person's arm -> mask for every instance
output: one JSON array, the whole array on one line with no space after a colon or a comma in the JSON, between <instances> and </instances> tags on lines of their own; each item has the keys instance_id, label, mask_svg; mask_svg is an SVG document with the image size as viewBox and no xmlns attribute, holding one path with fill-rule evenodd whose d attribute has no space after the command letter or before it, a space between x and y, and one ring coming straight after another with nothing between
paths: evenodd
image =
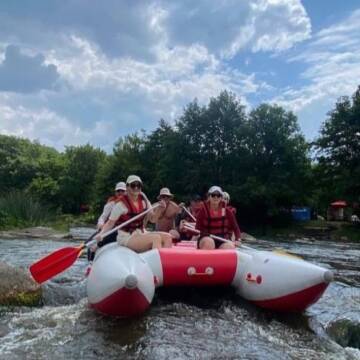
<instances>
[{"instance_id":1,"label":"person's arm","mask_svg":"<svg viewBox=\"0 0 360 360\"><path fill-rule=\"evenodd\" d=\"M241 232L235 216L233 212L229 209L227 209L227 214L229 221L231 229L234 233L235 237L235 242L237 241L241 241Z\"/></svg>"},{"instance_id":2,"label":"person's arm","mask_svg":"<svg viewBox=\"0 0 360 360\"><path fill-rule=\"evenodd\" d=\"M105 233L113 228L118 218L122 215L126 214L128 210L127 210L126 206L124 206L122 202L117 202L113 207L110 214L109 218L103 227L101 231L96 237L97 242L101 241L102 239L102 234L106 234Z\"/></svg>"},{"instance_id":3,"label":"person's arm","mask_svg":"<svg viewBox=\"0 0 360 360\"><path fill-rule=\"evenodd\" d=\"M97 225L97 229L102 228L108 219L110 215L112 209L115 204L114 201L109 201L111 202L106 203L103 209L103 211L98 220Z\"/></svg>"}]
</instances>

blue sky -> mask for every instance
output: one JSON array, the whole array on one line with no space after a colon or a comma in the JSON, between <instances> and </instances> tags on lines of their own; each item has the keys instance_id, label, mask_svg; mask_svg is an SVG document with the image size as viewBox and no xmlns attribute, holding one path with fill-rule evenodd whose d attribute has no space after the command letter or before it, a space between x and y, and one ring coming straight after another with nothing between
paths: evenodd
<instances>
[{"instance_id":1,"label":"blue sky","mask_svg":"<svg viewBox=\"0 0 360 360\"><path fill-rule=\"evenodd\" d=\"M120 137L144 129L149 132L156 127L161 117L173 124L186 104L196 98L203 104L224 89L234 92L250 110L262 102L276 103L294 112L298 117L301 130L309 141L318 135L319 127L340 96L353 94L360 82L360 2L353 0L272 0L164 1L126 0L88 1L84 0L22 1L2 0L0 4L0 133L25 137L62 150L68 145L92 144L110 152L115 141Z\"/></svg>"}]
</instances>

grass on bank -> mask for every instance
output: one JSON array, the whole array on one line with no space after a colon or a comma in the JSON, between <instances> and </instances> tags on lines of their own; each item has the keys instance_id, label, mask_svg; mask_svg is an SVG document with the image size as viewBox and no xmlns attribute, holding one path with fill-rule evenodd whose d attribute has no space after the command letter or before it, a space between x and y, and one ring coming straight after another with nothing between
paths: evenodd
<instances>
[{"instance_id":1,"label":"grass on bank","mask_svg":"<svg viewBox=\"0 0 360 360\"><path fill-rule=\"evenodd\" d=\"M30 195L19 191L14 191L0 196L0 229L6 230L11 229L22 228L32 226L38 226L50 221L55 217L55 213L47 206L40 203L37 199Z\"/></svg>"},{"instance_id":2,"label":"grass on bank","mask_svg":"<svg viewBox=\"0 0 360 360\"><path fill-rule=\"evenodd\" d=\"M96 218L93 213L88 213L79 215L65 214L59 214L55 209L43 204L33 196L24 192L14 191L0 196L0 230L8 230L21 229L29 227L42 226L48 226L53 228L58 231L67 232L71 226L85 226L97 223L96 222Z\"/></svg>"}]
</instances>

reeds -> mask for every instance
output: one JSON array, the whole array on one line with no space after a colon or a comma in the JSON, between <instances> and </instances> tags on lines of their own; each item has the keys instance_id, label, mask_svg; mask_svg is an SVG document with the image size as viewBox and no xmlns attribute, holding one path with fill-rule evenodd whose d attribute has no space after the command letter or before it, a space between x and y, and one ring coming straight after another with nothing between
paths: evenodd
<instances>
[{"instance_id":1,"label":"reeds","mask_svg":"<svg viewBox=\"0 0 360 360\"><path fill-rule=\"evenodd\" d=\"M48 222L53 218L54 214L49 207L43 204L33 196L23 191L14 191L0 195L0 228L17 228L41 225Z\"/></svg>"}]
</instances>

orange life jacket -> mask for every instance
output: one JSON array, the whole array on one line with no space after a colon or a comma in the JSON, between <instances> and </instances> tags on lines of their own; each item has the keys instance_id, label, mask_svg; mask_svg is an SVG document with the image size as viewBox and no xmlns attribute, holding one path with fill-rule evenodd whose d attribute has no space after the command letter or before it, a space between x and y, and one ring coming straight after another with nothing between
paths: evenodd
<instances>
[{"instance_id":1,"label":"orange life jacket","mask_svg":"<svg viewBox=\"0 0 360 360\"><path fill-rule=\"evenodd\" d=\"M204 218L204 222L203 224L204 228L206 228L208 233L214 235L220 236L225 238L229 238L230 231L229 226L229 222L228 217L226 211L226 206L224 202L220 202L220 215L214 216L212 211L210 209L210 205L208 201L204 202L204 207L207 217Z\"/></svg>"},{"instance_id":2,"label":"orange life jacket","mask_svg":"<svg viewBox=\"0 0 360 360\"><path fill-rule=\"evenodd\" d=\"M147 203L141 193L139 195L137 200L138 204L138 208L134 207L132 202L126 193L116 200L116 202L121 202L125 205L128 210L126 214L121 215L116 221L115 226L117 226L132 218L147 209ZM124 231L131 233L137 229L144 229L143 222L143 218L134 221L129 224L120 230ZM145 202L145 207L143 206Z\"/></svg>"}]
</instances>

